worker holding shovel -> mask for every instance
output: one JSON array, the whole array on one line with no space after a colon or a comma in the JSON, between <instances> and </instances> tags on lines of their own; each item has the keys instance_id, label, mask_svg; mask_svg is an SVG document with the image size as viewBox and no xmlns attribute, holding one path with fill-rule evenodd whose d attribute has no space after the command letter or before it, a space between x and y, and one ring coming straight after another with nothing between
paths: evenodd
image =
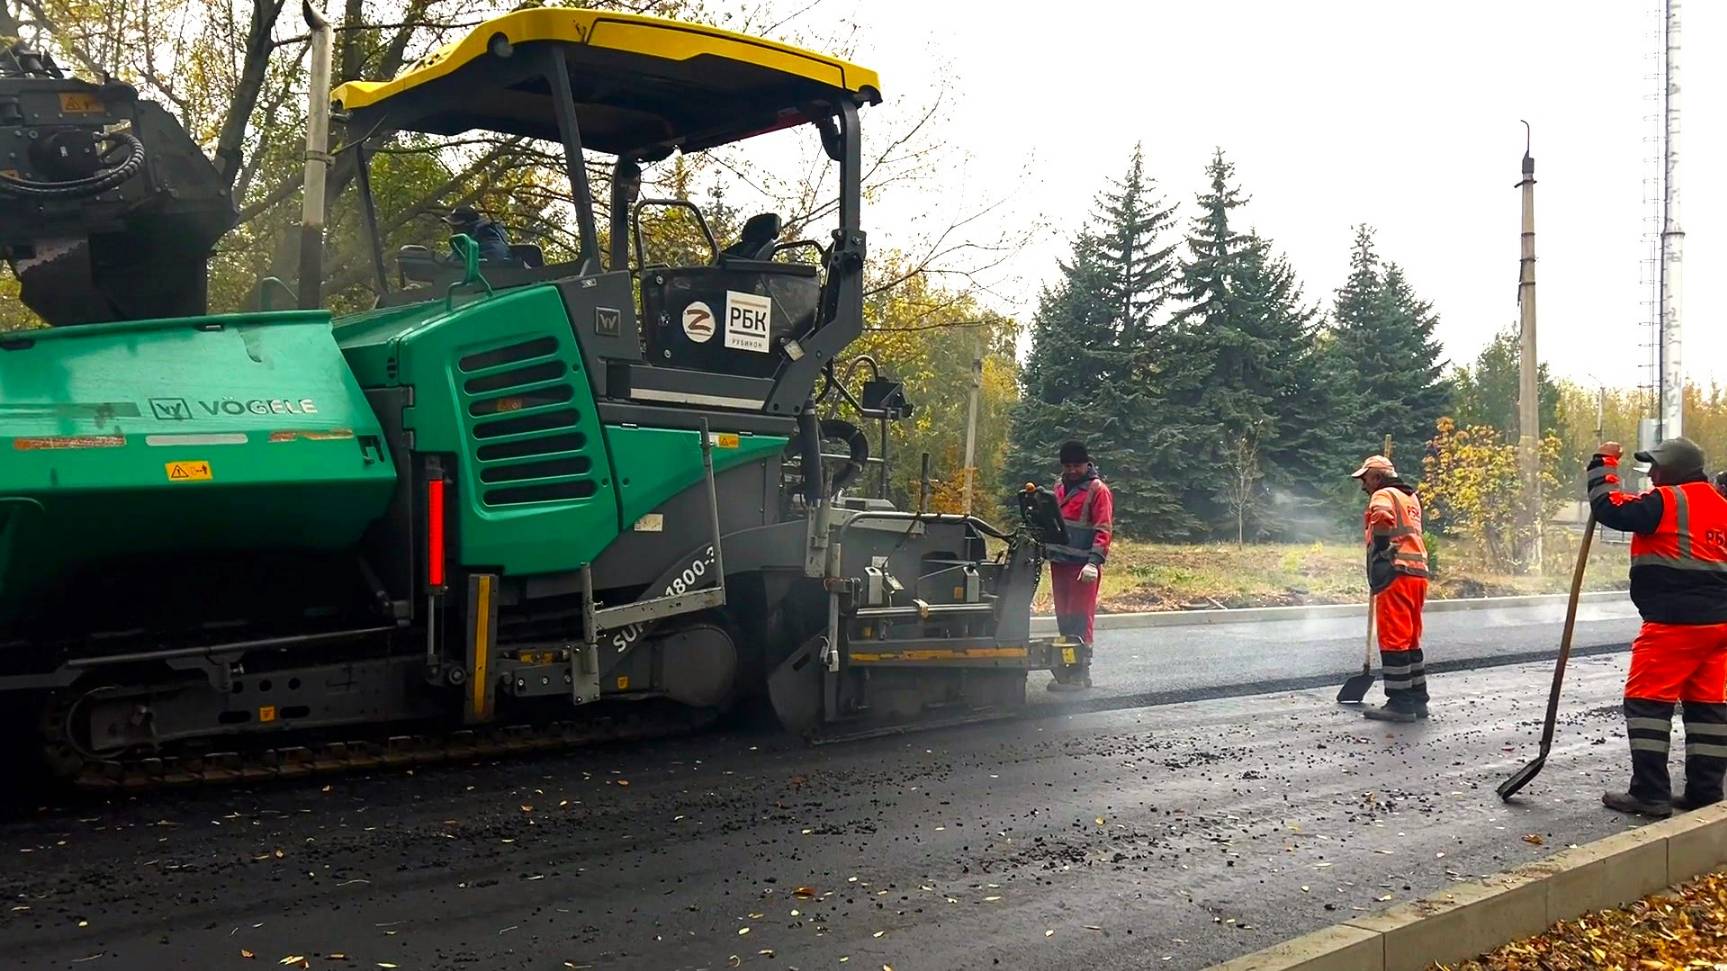
<instances>
[{"instance_id":1,"label":"worker holding shovel","mask_svg":"<svg viewBox=\"0 0 1727 971\"><path fill-rule=\"evenodd\" d=\"M1617 442L1602 443L1587 470L1592 514L1603 526L1631 533L1630 595L1644 621L1632 649L1624 702L1632 765L1629 790L1603 794L1602 803L1618 811L1655 817L1722 801L1727 764L1727 501L1705 476L1703 451L1689 440L1678 436L1634 457L1649 465L1653 489L1638 496L1621 491L1618 466L1622 450ZM1682 797L1673 800L1668 766L1672 717L1683 702L1687 782Z\"/></svg>"},{"instance_id":2,"label":"worker holding shovel","mask_svg":"<svg viewBox=\"0 0 1727 971\"><path fill-rule=\"evenodd\" d=\"M1373 455L1353 475L1370 498L1363 518L1372 618L1377 627L1386 702L1382 707L1364 709L1364 716L1373 720L1407 723L1428 717L1428 693L1421 645L1422 615L1428 584L1426 552L1422 532L1422 511L1413 487L1402 481L1387 456Z\"/></svg>"}]
</instances>

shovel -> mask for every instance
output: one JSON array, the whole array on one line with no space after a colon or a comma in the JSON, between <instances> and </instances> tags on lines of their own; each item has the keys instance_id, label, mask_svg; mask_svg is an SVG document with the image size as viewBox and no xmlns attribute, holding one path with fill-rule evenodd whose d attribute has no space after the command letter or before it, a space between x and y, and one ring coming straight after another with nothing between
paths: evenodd
<instances>
[{"instance_id":1,"label":"shovel","mask_svg":"<svg viewBox=\"0 0 1727 971\"><path fill-rule=\"evenodd\" d=\"M1361 703L1375 681L1372 671L1374 648L1375 608L1375 595L1370 591L1367 612L1366 652L1362 672L1347 679L1341 687L1336 698L1337 703Z\"/></svg>"},{"instance_id":2,"label":"shovel","mask_svg":"<svg viewBox=\"0 0 1727 971\"><path fill-rule=\"evenodd\" d=\"M1544 766L1552 745L1562 683L1570 652L1581 585L1596 524L1593 511L1587 521L1574 570L1566 616L1549 696L1539 754L1498 786L1497 792L1501 799L1507 801L1537 776Z\"/></svg>"}]
</instances>

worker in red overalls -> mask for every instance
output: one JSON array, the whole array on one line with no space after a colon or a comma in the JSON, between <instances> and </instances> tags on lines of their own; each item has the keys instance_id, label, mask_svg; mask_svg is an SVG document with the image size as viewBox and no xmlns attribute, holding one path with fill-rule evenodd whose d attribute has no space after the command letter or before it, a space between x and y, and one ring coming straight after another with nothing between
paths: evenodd
<instances>
[{"instance_id":1,"label":"worker in red overalls","mask_svg":"<svg viewBox=\"0 0 1727 971\"><path fill-rule=\"evenodd\" d=\"M1632 766L1629 790L1603 794L1603 804L1618 811L1657 817L1722 801L1727 765L1727 500L1706 478L1703 451L1687 438L1675 437L1634 458L1649 465L1653 489L1636 496L1620 490L1618 442L1603 442L1588 467L1589 497L1596 520L1604 526L1632 534L1630 553L1630 595L1644 621L1633 645L1623 702ZM1679 799L1673 799L1668 766L1672 718L1681 703L1685 737L1685 789Z\"/></svg>"},{"instance_id":2,"label":"worker in red overalls","mask_svg":"<svg viewBox=\"0 0 1727 971\"><path fill-rule=\"evenodd\" d=\"M1101 570L1106 561L1112 534L1113 498L1082 442L1068 441L1061 446L1059 457L1063 475L1053 491L1069 533L1069 551L1051 554L1051 576L1058 629L1064 640L1078 642L1076 663L1057 666L1048 689L1052 691L1076 691L1091 688L1090 666Z\"/></svg>"},{"instance_id":3,"label":"worker in red overalls","mask_svg":"<svg viewBox=\"0 0 1727 971\"><path fill-rule=\"evenodd\" d=\"M1381 655L1383 685L1387 700L1383 707L1364 709L1365 718L1407 724L1428 716L1429 698L1421 640L1423 611L1428 585L1428 569L1422 527L1422 510L1414 488L1400 479L1391 461L1383 455L1369 456L1353 474L1370 498L1364 517L1368 582Z\"/></svg>"}]
</instances>

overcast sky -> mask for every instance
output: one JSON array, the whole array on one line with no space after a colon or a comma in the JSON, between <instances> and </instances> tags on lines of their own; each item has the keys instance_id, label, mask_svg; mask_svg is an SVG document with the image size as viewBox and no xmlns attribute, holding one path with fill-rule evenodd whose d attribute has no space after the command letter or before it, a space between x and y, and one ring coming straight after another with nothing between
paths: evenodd
<instances>
[{"instance_id":1,"label":"overcast sky","mask_svg":"<svg viewBox=\"0 0 1727 971\"><path fill-rule=\"evenodd\" d=\"M1311 298L1328 301L1345 276L1353 223L1376 226L1381 254L1400 263L1441 316L1440 336L1451 359L1470 359L1497 329L1515 323L1523 118L1534 125L1541 358L1558 374L1587 383L1634 385L1647 380L1645 246L1655 104L1657 0L1456 0L1447 4L1263 0L1154 0L1024 4L968 0L833 0L810 15L809 27L855 19L858 61L879 71L888 100L923 102L932 86L947 83L951 98L949 138L973 157L948 169L943 198L1016 194L1023 212L1044 211L1053 229L1015 261L999 288L1028 315L1100 185L1123 171L1134 142L1143 142L1151 170L1188 216L1212 147L1224 147L1252 199L1244 218L1288 254ZM1681 56L1685 360L1694 380L1727 379L1720 317L1727 308L1727 286L1715 270L1727 253L1727 195L1709 174L1726 168L1727 4L1686 4ZM879 235L931 200L903 196L871 213Z\"/></svg>"}]
</instances>

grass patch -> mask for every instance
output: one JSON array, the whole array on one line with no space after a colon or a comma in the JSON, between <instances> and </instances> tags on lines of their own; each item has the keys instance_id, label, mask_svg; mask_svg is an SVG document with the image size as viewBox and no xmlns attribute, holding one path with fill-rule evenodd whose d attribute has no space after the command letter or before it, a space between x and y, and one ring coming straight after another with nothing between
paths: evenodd
<instances>
[{"instance_id":1,"label":"grass patch","mask_svg":"<svg viewBox=\"0 0 1727 971\"><path fill-rule=\"evenodd\" d=\"M1363 602L1366 597L1364 558L1361 546L1337 543L1285 544L1207 544L1191 545L1143 543L1117 537L1103 575L1100 613L1302 605ZM1542 576L1512 576L1472 567L1463 556L1454 557L1442 544L1435 552L1436 570L1429 597L1460 598L1567 592L1576 550L1576 537L1560 534L1549 539ZM1627 547L1596 539L1585 579L1585 590L1623 590L1627 585ZM1048 581L1041 585L1033 609L1039 614L1053 609Z\"/></svg>"}]
</instances>

